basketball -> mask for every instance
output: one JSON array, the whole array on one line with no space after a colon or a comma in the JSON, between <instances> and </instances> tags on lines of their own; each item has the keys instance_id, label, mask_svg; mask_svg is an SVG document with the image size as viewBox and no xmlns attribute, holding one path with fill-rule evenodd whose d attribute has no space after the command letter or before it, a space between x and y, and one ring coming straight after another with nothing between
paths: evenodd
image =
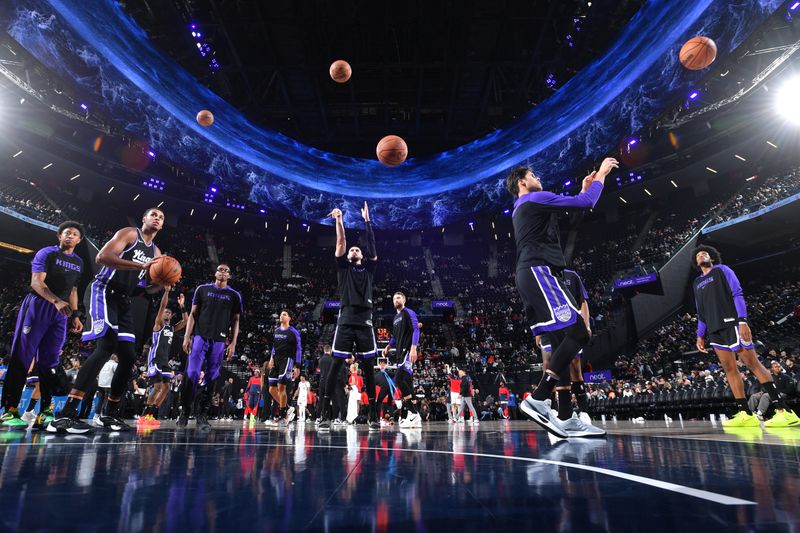
<instances>
[{"instance_id":1,"label":"basketball","mask_svg":"<svg viewBox=\"0 0 800 533\"><path fill-rule=\"evenodd\" d=\"M408 148L406 143L401 137L394 135L389 135L381 139L377 145L376 152L379 161L385 165L390 166L397 166L403 163L406 159L408 155Z\"/></svg>"},{"instance_id":2,"label":"basketball","mask_svg":"<svg viewBox=\"0 0 800 533\"><path fill-rule=\"evenodd\" d=\"M212 125L214 121L214 115L210 111L206 110L202 110L196 115L196 120L201 126L208 127Z\"/></svg>"},{"instance_id":3,"label":"basketball","mask_svg":"<svg viewBox=\"0 0 800 533\"><path fill-rule=\"evenodd\" d=\"M351 67L347 61L341 60L335 60L331 65L329 71L331 78L338 83L346 83L350 79L352 72Z\"/></svg>"},{"instance_id":4,"label":"basketball","mask_svg":"<svg viewBox=\"0 0 800 533\"><path fill-rule=\"evenodd\" d=\"M182 272L182 268L178 260L170 256L164 256L149 269L150 278L153 283L160 286L174 286L181 278Z\"/></svg>"},{"instance_id":5,"label":"basketball","mask_svg":"<svg viewBox=\"0 0 800 533\"><path fill-rule=\"evenodd\" d=\"M697 36L687 41L682 47L679 54L680 60L684 67L691 71L700 70L706 68L716 59L717 49L715 42L711 39L703 36Z\"/></svg>"}]
</instances>

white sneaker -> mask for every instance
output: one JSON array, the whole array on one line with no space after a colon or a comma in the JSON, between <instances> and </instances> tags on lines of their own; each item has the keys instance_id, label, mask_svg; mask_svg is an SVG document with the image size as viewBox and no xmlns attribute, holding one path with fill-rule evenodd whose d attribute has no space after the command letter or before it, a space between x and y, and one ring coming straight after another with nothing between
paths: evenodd
<instances>
[{"instance_id":1,"label":"white sneaker","mask_svg":"<svg viewBox=\"0 0 800 533\"><path fill-rule=\"evenodd\" d=\"M21 415L21 419L29 424L35 420L37 416L33 411L26 411Z\"/></svg>"},{"instance_id":2,"label":"white sneaker","mask_svg":"<svg viewBox=\"0 0 800 533\"><path fill-rule=\"evenodd\" d=\"M561 421L552 413L556 413L551 408L551 403L549 399L542 401L535 400L531 395L520 404L520 409L537 423L549 432L558 437L567 439L569 435L563 427Z\"/></svg>"},{"instance_id":3,"label":"white sneaker","mask_svg":"<svg viewBox=\"0 0 800 533\"><path fill-rule=\"evenodd\" d=\"M92 420L92 425L96 427L104 427L104 426L100 419L100 415L95 415Z\"/></svg>"},{"instance_id":4,"label":"white sneaker","mask_svg":"<svg viewBox=\"0 0 800 533\"><path fill-rule=\"evenodd\" d=\"M332 423L333 426L342 426L346 423L340 419L336 418L338 419L333 420Z\"/></svg>"},{"instance_id":5,"label":"white sneaker","mask_svg":"<svg viewBox=\"0 0 800 533\"><path fill-rule=\"evenodd\" d=\"M579 416L580 420L586 424L587 424L591 425L592 421L592 420L589 414L585 412L580 412Z\"/></svg>"},{"instance_id":6,"label":"white sneaker","mask_svg":"<svg viewBox=\"0 0 800 533\"><path fill-rule=\"evenodd\" d=\"M470 422L471 425L475 425L476 426L480 424L480 420L476 419L471 419Z\"/></svg>"},{"instance_id":7,"label":"white sneaker","mask_svg":"<svg viewBox=\"0 0 800 533\"><path fill-rule=\"evenodd\" d=\"M264 421L265 426L270 427L276 427L277 425L277 424L272 418L268 418L268 419Z\"/></svg>"},{"instance_id":8,"label":"white sneaker","mask_svg":"<svg viewBox=\"0 0 800 533\"><path fill-rule=\"evenodd\" d=\"M463 424L465 423L465 419L464 418L460 418L455 422L459 424Z\"/></svg>"},{"instance_id":9,"label":"white sneaker","mask_svg":"<svg viewBox=\"0 0 800 533\"><path fill-rule=\"evenodd\" d=\"M295 419L296 416L294 407L289 407L286 418L287 423L290 422Z\"/></svg>"},{"instance_id":10,"label":"white sneaker","mask_svg":"<svg viewBox=\"0 0 800 533\"><path fill-rule=\"evenodd\" d=\"M383 427L390 427L391 425L391 423L387 422L385 419L381 418L380 419L380 426Z\"/></svg>"},{"instance_id":11,"label":"white sneaker","mask_svg":"<svg viewBox=\"0 0 800 533\"><path fill-rule=\"evenodd\" d=\"M407 418L401 420L398 427L405 429L416 428L420 428L422 427L420 414L416 413L408 413Z\"/></svg>"},{"instance_id":12,"label":"white sneaker","mask_svg":"<svg viewBox=\"0 0 800 533\"><path fill-rule=\"evenodd\" d=\"M450 418L446 421L450 424L453 424L457 422L454 419Z\"/></svg>"},{"instance_id":13,"label":"white sneaker","mask_svg":"<svg viewBox=\"0 0 800 533\"><path fill-rule=\"evenodd\" d=\"M572 417L565 421L561 421L563 429L566 430L568 437L605 437L607 432L590 424L584 423L575 412Z\"/></svg>"}]
</instances>

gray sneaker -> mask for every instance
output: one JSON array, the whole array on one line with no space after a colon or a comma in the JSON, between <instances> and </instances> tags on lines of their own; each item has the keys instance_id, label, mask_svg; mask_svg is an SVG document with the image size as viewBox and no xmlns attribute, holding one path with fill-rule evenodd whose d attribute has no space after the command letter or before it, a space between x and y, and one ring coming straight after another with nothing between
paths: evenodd
<instances>
[{"instance_id":1,"label":"gray sneaker","mask_svg":"<svg viewBox=\"0 0 800 533\"><path fill-rule=\"evenodd\" d=\"M542 401L534 400L531 395L520 404L520 409L537 423L549 432L554 435L561 438L568 438L569 436L559 419L551 411L551 403L549 399Z\"/></svg>"},{"instance_id":2,"label":"gray sneaker","mask_svg":"<svg viewBox=\"0 0 800 533\"><path fill-rule=\"evenodd\" d=\"M606 431L590 424L585 423L576 413L573 413L572 417L565 421L561 422L563 429L565 429L569 437L606 437Z\"/></svg>"}]
</instances>

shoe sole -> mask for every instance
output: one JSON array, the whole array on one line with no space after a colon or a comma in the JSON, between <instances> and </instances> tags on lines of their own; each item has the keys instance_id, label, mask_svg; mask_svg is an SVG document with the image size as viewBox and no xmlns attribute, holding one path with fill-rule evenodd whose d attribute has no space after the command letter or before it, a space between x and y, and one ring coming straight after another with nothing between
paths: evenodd
<instances>
[{"instance_id":1,"label":"shoe sole","mask_svg":"<svg viewBox=\"0 0 800 533\"><path fill-rule=\"evenodd\" d=\"M68 429L62 429L53 427L50 425L48 425L45 430L49 433L53 434L66 435L83 435L94 432L93 428L89 428L84 430L76 430L72 428Z\"/></svg>"},{"instance_id":2,"label":"shoe sole","mask_svg":"<svg viewBox=\"0 0 800 533\"><path fill-rule=\"evenodd\" d=\"M582 431L567 431L568 438L605 438L607 435L606 431L601 433Z\"/></svg>"},{"instance_id":3,"label":"shoe sole","mask_svg":"<svg viewBox=\"0 0 800 533\"><path fill-rule=\"evenodd\" d=\"M555 436L561 438L567 438L570 436L563 432L551 424L549 420L534 409L524 403L520 405L520 409L526 414L531 417L533 421Z\"/></svg>"},{"instance_id":4,"label":"shoe sole","mask_svg":"<svg viewBox=\"0 0 800 533\"><path fill-rule=\"evenodd\" d=\"M783 424L768 425L765 421L764 426L766 428L781 428L792 427L796 427L800 426L800 421L796 422L792 422Z\"/></svg>"}]
</instances>

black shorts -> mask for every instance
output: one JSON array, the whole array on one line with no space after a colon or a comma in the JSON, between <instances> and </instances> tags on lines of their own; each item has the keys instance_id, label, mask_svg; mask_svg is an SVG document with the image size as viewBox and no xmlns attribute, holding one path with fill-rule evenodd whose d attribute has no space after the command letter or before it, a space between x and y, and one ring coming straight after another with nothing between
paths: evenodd
<instances>
[{"instance_id":1,"label":"black shorts","mask_svg":"<svg viewBox=\"0 0 800 533\"><path fill-rule=\"evenodd\" d=\"M747 343L742 340L740 335L738 325L725 328L708 334L709 343L713 348L725 351L737 352L743 349L754 349L754 342Z\"/></svg>"},{"instance_id":2,"label":"black shorts","mask_svg":"<svg viewBox=\"0 0 800 533\"><path fill-rule=\"evenodd\" d=\"M553 352L554 348L553 344L554 342L552 334L541 334L540 337L540 342L541 350L549 355ZM578 359L580 359L582 355L583 349L581 349L575 357Z\"/></svg>"},{"instance_id":3,"label":"black shorts","mask_svg":"<svg viewBox=\"0 0 800 533\"><path fill-rule=\"evenodd\" d=\"M413 394L413 378L411 374L404 370L400 368L398 368L395 373L394 378L394 382L397 388L400 390L403 397L410 396Z\"/></svg>"},{"instance_id":4,"label":"black shorts","mask_svg":"<svg viewBox=\"0 0 800 533\"><path fill-rule=\"evenodd\" d=\"M337 325L335 332L333 344L333 356L343 358L348 358L355 355L357 359L365 359L377 357L377 345L373 329L370 327L343 325Z\"/></svg>"},{"instance_id":5,"label":"black shorts","mask_svg":"<svg viewBox=\"0 0 800 533\"><path fill-rule=\"evenodd\" d=\"M289 357L275 355L274 360L274 364L272 368L269 372L268 380L271 386L277 383L284 384L290 383L293 379L292 377L294 360Z\"/></svg>"},{"instance_id":6,"label":"black shorts","mask_svg":"<svg viewBox=\"0 0 800 533\"><path fill-rule=\"evenodd\" d=\"M95 280L87 286L84 301L86 312L85 327L81 338L85 342L95 340L105 336L109 328L117 333L117 342L135 342L135 333L133 315L130 297L125 294L118 292Z\"/></svg>"},{"instance_id":7,"label":"black shorts","mask_svg":"<svg viewBox=\"0 0 800 533\"><path fill-rule=\"evenodd\" d=\"M575 300L566 288L562 274L559 270L546 266L534 265L527 269L517 269L516 274L516 285L523 303L526 315L526 322L534 335L561 330L582 318Z\"/></svg>"}]
</instances>

